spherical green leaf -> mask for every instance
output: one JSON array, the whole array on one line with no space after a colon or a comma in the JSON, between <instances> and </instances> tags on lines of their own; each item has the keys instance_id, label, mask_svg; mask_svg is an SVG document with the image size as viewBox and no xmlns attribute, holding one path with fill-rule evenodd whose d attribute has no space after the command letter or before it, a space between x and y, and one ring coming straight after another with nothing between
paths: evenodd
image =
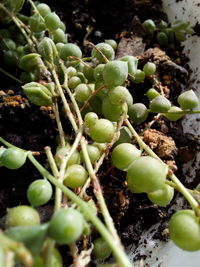
<instances>
[{"instance_id":1,"label":"spherical green leaf","mask_svg":"<svg viewBox=\"0 0 200 267\"><path fill-rule=\"evenodd\" d=\"M190 90L186 91L180 95L179 96L177 100L179 104L182 109L190 109L194 108L199 104L199 100L197 96L194 92L193 90Z\"/></svg>"},{"instance_id":2,"label":"spherical green leaf","mask_svg":"<svg viewBox=\"0 0 200 267\"><path fill-rule=\"evenodd\" d=\"M7 148L1 155L1 164L7 168L12 170L17 169L23 166L26 160L27 155L23 150L16 148Z\"/></svg>"},{"instance_id":3,"label":"spherical green leaf","mask_svg":"<svg viewBox=\"0 0 200 267\"><path fill-rule=\"evenodd\" d=\"M83 166L78 164L74 164L74 165L69 166L66 171L64 179L64 184L69 187L74 189L80 187L84 185L88 177L88 173L87 172Z\"/></svg>"},{"instance_id":4,"label":"spherical green leaf","mask_svg":"<svg viewBox=\"0 0 200 267\"><path fill-rule=\"evenodd\" d=\"M106 260L111 254L112 252L109 246L105 240L102 238L100 237L94 240L94 244L93 253L96 259Z\"/></svg>"},{"instance_id":5,"label":"spherical green leaf","mask_svg":"<svg viewBox=\"0 0 200 267\"><path fill-rule=\"evenodd\" d=\"M113 165L117 168L121 170L126 170L134 160L141 156L141 151L138 149L133 145L129 143L122 143L115 147L111 154L111 157Z\"/></svg>"},{"instance_id":6,"label":"spherical green leaf","mask_svg":"<svg viewBox=\"0 0 200 267\"><path fill-rule=\"evenodd\" d=\"M170 204L171 200L173 199L174 193L174 188L166 184L162 187L162 188L152 192L149 192L147 195L150 201L159 206L164 207L165 207Z\"/></svg>"},{"instance_id":7,"label":"spherical green leaf","mask_svg":"<svg viewBox=\"0 0 200 267\"><path fill-rule=\"evenodd\" d=\"M145 121L147 119L148 115L148 111L146 107L143 103L136 103L132 105L130 105L128 110L128 114L131 120L136 123L141 123Z\"/></svg>"},{"instance_id":8,"label":"spherical green leaf","mask_svg":"<svg viewBox=\"0 0 200 267\"><path fill-rule=\"evenodd\" d=\"M40 217L37 211L33 208L29 206L22 205L20 206L19 206L11 208L8 209L6 217L6 223L5 223L7 227L24 226L32 226L40 224Z\"/></svg>"},{"instance_id":9,"label":"spherical green leaf","mask_svg":"<svg viewBox=\"0 0 200 267\"><path fill-rule=\"evenodd\" d=\"M151 111L151 112L160 113L164 113L168 111L171 107L171 103L168 99L161 95L160 95L156 97L155 97L150 103L149 107Z\"/></svg>"},{"instance_id":10,"label":"spherical green leaf","mask_svg":"<svg viewBox=\"0 0 200 267\"><path fill-rule=\"evenodd\" d=\"M54 31L60 27L61 21L58 15L54 12L50 13L48 13L44 18L46 26L50 31Z\"/></svg>"},{"instance_id":11,"label":"spherical green leaf","mask_svg":"<svg viewBox=\"0 0 200 267\"><path fill-rule=\"evenodd\" d=\"M182 249L188 251L195 251L200 250L200 237L199 239L200 233L200 226L198 216L197 218L193 210L182 210L177 212L176 212L171 218L169 222L169 227L170 237L175 244Z\"/></svg>"},{"instance_id":12,"label":"spherical green leaf","mask_svg":"<svg viewBox=\"0 0 200 267\"><path fill-rule=\"evenodd\" d=\"M83 232L84 228L84 221L83 217L80 212L74 209L70 208L66 209L61 209L55 213L54 214L51 219L48 232L50 237L60 244L70 244L74 242L79 239Z\"/></svg>"},{"instance_id":13,"label":"spherical green leaf","mask_svg":"<svg viewBox=\"0 0 200 267\"><path fill-rule=\"evenodd\" d=\"M106 64L103 70L103 78L105 83L108 87L112 87L121 85L124 83L128 76L128 66L127 62L125 62L118 60L114 60L116 61L111 61L107 63Z\"/></svg>"},{"instance_id":14,"label":"spherical green leaf","mask_svg":"<svg viewBox=\"0 0 200 267\"><path fill-rule=\"evenodd\" d=\"M77 45L72 43L67 43L69 44L65 44L61 49L60 54L61 59L66 60L67 60L69 56L74 56L80 58L82 57L82 52L81 50Z\"/></svg>"},{"instance_id":15,"label":"spherical green leaf","mask_svg":"<svg viewBox=\"0 0 200 267\"><path fill-rule=\"evenodd\" d=\"M37 180L36 180L29 185L27 192L27 197L31 205L34 207L40 206L45 204L51 199L52 195L52 187L50 183L47 180L43 179L39 179Z\"/></svg>"},{"instance_id":16,"label":"spherical green leaf","mask_svg":"<svg viewBox=\"0 0 200 267\"><path fill-rule=\"evenodd\" d=\"M113 60L114 58L115 53L114 50L111 45L110 45L106 43L100 43L96 45L97 49L102 52L105 57L109 60ZM104 62L103 61L103 58L101 54L94 48L92 50L92 57L96 58L99 62L100 63Z\"/></svg>"},{"instance_id":17,"label":"spherical green leaf","mask_svg":"<svg viewBox=\"0 0 200 267\"><path fill-rule=\"evenodd\" d=\"M127 171L127 176L128 186L131 191L134 192L136 191L137 193L146 192L146 193L154 191L159 189L163 187L166 179L167 171L167 167L162 164L159 160L149 156L144 156L134 160L132 164L129 167Z\"/></svg>"},{"instance_id":18,"label":"spherical green leaf","mask_svg":"<svg viewBox=\"0 0 200 267\"><path fill-rule=\"evenodd\" d=\"M113 139L115 131L115 129L112 122L106 119L99 119L93 126L89 128L89 132L91 137L93 141L101 143L106 143L111 142L112 138Z\"/></svg>"}]
</instances>

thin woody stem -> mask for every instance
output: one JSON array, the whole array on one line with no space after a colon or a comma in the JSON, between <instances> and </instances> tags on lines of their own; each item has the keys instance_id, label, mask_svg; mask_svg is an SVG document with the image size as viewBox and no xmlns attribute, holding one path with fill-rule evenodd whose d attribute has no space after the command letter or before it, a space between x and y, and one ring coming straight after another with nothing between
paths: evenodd
<instances>
[{"instance_id":1,"label":"thin woody stem","mask_svg":"<svg viewBox=\"0 0 200 267\"><path fill-rule=\"evenodd\" d=\"M66 99L62 88L56 72L55 69L54 65L52 63L51 67L51 71L55 82L59 93L61 97L65 110L66 114L70 121L75 132L79 131L78 130L78 127L75 120L70 108L70 107Z\"/></svg>"},{"instance_id":2,"label":"thin woody stem","mask_svg":"<svg viewBox=\"0 0 200 267\"><path fill-rule=\"evenodd\" d=\"M11 74L1 68L0 67L0 72L1 72L5 75L17 82L21 84L22 84L22 81L17 78Z\"/></svg>"},{"instance_id":3,"label":"thin woody stem","mask_svg":"<svg viewBox=\"0 0 200 267\"><path fill-rule=\"evenodd\" d=\"M2 4L0 2L0 9L2 9L11 17L13 21L17 26L25 38L30 47L32 48L33 52L37 52L36 51L34 47L34 43L33 43L28 35L22 26L22 22L14 15Z\"/></svg>"},{"instance_id":4,"label":"thin woody stem","mask_svg":"<svg viewBox=\"0 0 200 267\"><path fill-rule=\"evenodd\" d=\"M6 250L10 250L14 252L18 259L19 259L23 262L26 267L31 267L33 264L33 259L31 254L28 250L23 244L23 243L13 240L8 237L4 235L2 231L0 231L0 243L2 247Z\"/></svg>"},{"instance_id":5,"label":"thin woody stem","mask_svg":"<svg viewBox=\"0 0 200 267\"><path fill-rule=\"evenodd\" d=\"M102 56L104 63L108 63L109 61L103 53L91 42L87 42L89 46L90 45L91 46Z\"/></svg>"},{"instance_id":6,"label":"thin woody stem","mask_svg":"<svg viewBox=\"0 0 200 267\"><path fill-rule=\"evenodd\" d=\"M65 136L62 125L60 118L59 109L58 110L58 105L57 100L54 104L53 102L53 111L55 115L57 125L59 133L60 140L61 146L63 146L64 148L65 144Z\"/></svg>"},{"instance_id":7,"label":"thin woody stem","mask_svg":"<svg viewBox=\"0 0 200 267\"><path fill-rule=\"evenodd\" d=\"M40 14L35 4L32 0L28 0L28 1L34 10L36 14L38 14L40 18L44 23L45 20L44 19Z\"/></svg>"},{"instance_id":8,"label":"thin woody stem","mask_svg":"<svg viewBox=\"0 0 200 267\"><path fill-rule=\"evenodd\" d=\"M96 95L102 90L107 87L104 85L103 85L100 87L91 94L85 102L84 104L80 109L80 111L84 110L85 106L86 108L88 104L91 99L92 98Z\"/></svg>"},{"instance_id":9,"label":"thin woody stem","mask_svg":"<svg viewBox=\"0 0 200 267\"><path fill-rule=\"evenodd\" d=\"M102 190L97 177L90 160L87 150L87 142L84 137L82 137L81 142L82 151L84 156L85 162L91 181L93 182L94 192L97 199L103 216L107 227L111 233L115 240L116 244L116 245L121 247L122 245L116 230L114 226L114 223L110 215L106 204L103 195Z\"/></svg>"}]
</instances>

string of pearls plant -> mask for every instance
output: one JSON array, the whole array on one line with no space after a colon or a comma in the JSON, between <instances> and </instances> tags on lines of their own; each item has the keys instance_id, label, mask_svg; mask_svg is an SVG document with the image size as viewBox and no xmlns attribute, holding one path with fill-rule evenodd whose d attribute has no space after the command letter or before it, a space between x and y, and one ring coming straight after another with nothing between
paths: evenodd
<instances>
[{"instance_id":1,"label":"string of pearls plant","mask_svg":"<svg viewBox=\"0 0 200 267\"><path fill-rule=\"evenodd\" d=\"M45 169L37 159L37 153L19 148L9 143L1 137L0 160L0 167L14 170L20 168L29 160L41 174L40 178L31 183L27 189L27 199L31 206L22 205L8 209L6 220L6 230L0 232L0 266L15 266L15 257L26 266L63 266L61 256L55 245L69 245L74 266L86 266L90 261L91 253L98 264L109 258L112 253L117 263L97 266L113 266L128 267L133 266L126 254L105 201L98 174L103 163L110 157L113 167L123 171L127 181L127 186L132 193L146 193L148 199L162 208L168 206L173 198L175 189L181 192L191 206L191 210L182 210L175 213L169 221L170 238L182 249L190 251L200 250L200 226L199 219L200 213L199 204L193 195L199 191L188 190L180 181L173 172L144 142L133 126L144 123L151 113L159 114L171 121L180 120L184 114L200 113L195 109L200 101L192 89L179 95L177 99L177 106L173 106L167 97L161 92L155 88L151 88L144 94L149 103L148 107L143 103L134 103L134 91L128 90L128 83L139 84L152 77L156 77L156 66L154 62L146 62L142 68L138 68L139 59L129 55L115 60L115 50L118 44L113 40L107 40L96 45L89 44L92 48L90 57L84 57L80 48L76 44L68 42L65 25L56 13L51 11L48 5L27 0L31 8L31 15L27 16L19 13L24 4L25 0L5 0L0 3L1 22L12 24L9 28L0 30L1 40L0 44L5 64L21 70L20 77L16 77L1 68L1 71L22 85L23 92L32 105L41 106L51 106L55 119L59 136L59 140L56 152L54 156L49 146L45 150L50 169ZM46 204L53 197L55 202L53 215L48 223L40 223L40 216L35 208ZM158 32L157 37L160 45L167 45L166 36L173 33L163 21L161 26L162 32ZM184 30L189 34L188 24L183 25L179 22L171 27L177 39ZM148 34L152 34L155 30L155 23L150 20L143 22L144 31ZM99 237L89 242L92 231L91 224L99 231ZM62 116L71 123L71 128L67 134L64 130ZM87 197L87 188L92 187L96 201ZM78 252L77 240L83 240L85 246L81 253ZM67 137L68 133L74 137L71 142ZM14 30L17 34L13 35Z\"/></svg>"}]
</instances>

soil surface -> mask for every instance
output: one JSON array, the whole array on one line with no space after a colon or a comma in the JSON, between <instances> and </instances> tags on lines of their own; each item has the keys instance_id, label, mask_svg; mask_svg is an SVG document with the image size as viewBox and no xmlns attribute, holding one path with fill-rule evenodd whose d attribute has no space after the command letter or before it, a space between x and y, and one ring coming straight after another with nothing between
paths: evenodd
<instances>
[{"instance_id":1,"label":"soil surface","mask_svg":"<svg viewBox=\"0 0 200 267\"><path fill-rule=\"evenodd\" d=\"M166 51L162 51L154 40L143 38L141 32L141 21L151 18L156 21L163 19L167 20L166 15L161 10L161 1L155 1L145 0L141 1L133 0L96 0L68 1L64 0L56 1L43 1L48 3L61 17L66 24L69 42L74 42L81 46L87 56L91 49L83 45L86 39L96 44L106 39L116 39L119 44L117 53L118 57L124 54L139 56L143 65L149 58L156 63L158 67L157 74L165 92L174 105L182 87L187 86L187 82L190 72L187 65L187 60L182 53L182 49L179 44L169 47ZM48 167L44 151L44 146L50 146L54 153L56 145L55 140L57 133L56 124L51 109L39 108L32 105L25 99L19 85L1 74L0 103L0 135L13 144L26 149L41 152L39 158L42 163ZM131 194L127 189L124 173L111 167L109 157L101 169L99 175L108 205L124 244L128 245L133 243L137 244L143 231L159 221L165 222L170 215L168 208L159 208L148 200L145 194ZM172 123L161 117L155 120L152 129L144 132L144 141L164 160L169 163L179 176L181 175L181 165L194 157L196 142L190 142L191 149L188 149L188 139L183 134L180 121ZM41 176L28 161L23 167L16 171L1 168L0 175L0 219L4 217L7 208L22 204L27 204L26 191L30 182ZM145 84L134 85L130 83L129 88L134 87L136 94L135 102L141 100L144 94L153 82L150 78ZM46 222L51 214L51 206L53 202L42 208L42 220ZM165 230L168 225L164 224L158 229L157 238L164 240L168 239ZM144 125L136 126L138 132L143 131ZM152 114L147 123L149 123L154 119ZM12 73L17 74L17 70L11 69ZM3 218L0 223L3 227Z\"/></svg>"}]
</instances>

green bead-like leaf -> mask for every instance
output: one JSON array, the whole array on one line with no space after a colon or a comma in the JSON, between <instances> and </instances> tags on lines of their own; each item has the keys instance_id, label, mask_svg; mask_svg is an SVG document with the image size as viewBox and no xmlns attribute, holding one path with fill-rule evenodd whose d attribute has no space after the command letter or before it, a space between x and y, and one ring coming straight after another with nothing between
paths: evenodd
<instances>
[{"instance_id":1,"label":"green bead-like leaf","mask_svg":"<svg viewBox=\"0 0 200 267\"><path fill-rule=\"evenodd\" d=\"M109 99L109 97L105 97L103 100L102 105L102 112L105 118L111 121L118 121L120 116L122 112L122 105L116 105L111 103Z\"/></svg>"},{"instance_id":2,"label":"green bead-like leaf","mask_svg":"<svg viewBox=\"0 0 200 267\"><path fill-rule=\"evenodd\" d=\"M33 15L29 18L28 23L31 29L31 31L36 32L34 33L39 33L45 30L45 28L46 28L44 23L42 19L39 14L35 14Z\"/></svg>"},{"instance_id":3,"label":"green bead-like leaf","mask_svg":"<svg viewBox=\"0 0 200 267\"><path fill-rule=\"evenodd\" d=\"M180 95L179 96L177 100L179 104L182 109L190 109L194 108L199 104L199 100L197 96L196 95L193 90L190 90L186 91Z\"/></svg>"},{"instance_id":4,"label":"green bead-like leaf","mask_svg":"<svg viewBox=\"0 0 200 267\"><path fill-rule=\"evenodd\" d=\"M13 170L17 169L21 167L25 164L27 155L22 149L16 148L9 148L5 150L4 150L0 157L1 164L7 168Z\"/></svg>"},{"instance_id":5,"label":"green bead-like leaf","mask_svg":"<svg viewBox=\"0 0 200 267\"><path fill-rule=\"evenodd\" d=\"M150 102L149 108L150 107L151 112L160 113L164 113L168 111L171 107L171 104L169 100L163 96L160 95L156 97Z\"/></svg>"},{"instance_id":6,"label":"green bead-like leaf","mask_svg":"<svg viewBox=\"0 0 200 267\"><path fill-rule=\"evenodd\" d=\"M154 74L156 70L156 65L152 62L148 62L144 65L143 70L146 76L149 76Z\"/></svg>"},{"instance_id":7,"label":"green bead-like leaf","mask_svg":"<svg viewBox=\"0 0 200 267\"><path fill-rule=\"evenodd\" d=\"M113 60L115 55L115 54L114 50L110 44L106 43L100 43L96 45L96 48L100 51L101 51L104 56L109 60ZM99 63L102 63L103 62L103 58L101 54L94 48L92 50L92 57L93 57L97 59Z\"/></svg>"},{"instance_id":8,"label":"green bead-like leaf","mask_svg":"<svg viewBox=\"0 0 200 267\"><path fill-rule=\"evenodd\" d=\"M182 110L181 108L174 106L173 106L167 111L170 113L162 114L171 121L176 121L182 117L183 115L184 114L179 114L176 112L181 112Z\"/></svg>"},{"instance_id":9,"label":"green bead-like leaf","mask_svg":"<svg viewBox=\"0 0 200 267\"><path fill-rule=\"evenodd\" d=\"M50 31L53 31L59 28L60 28L61 22L61 21L58 15L54 12L50 13L48 13L44 18L46 26Z\"/></svg>"},{"instance_id":10,"label":"green bead-like leaf","mask_svg":"<svg viewBox=\"0 0 200 267\"><path fill-rule=\"evenodd\" d=\"M142 72L140 69L137 69L134 75L134 80L132 77L131 80L135 83L142 83L143 82L145 78L145 74L143 70Z\"/></svg>"},{"instance_id":11,"label":"green bead-like leaf","mask_svg":"<svg viewBox=\"0 0 200 267\"><path fill-rule=\"evenodd\" d=\"M115 128L113 124L110 120L104 119L99 119L93 126L89 128L89 133L91 137L94 142L103 143L109 143L113 139L115 131Z\"/></svg>"},{"instance_id":12,"label":"green bead-like leaf","mask_svg":"<svg viewBox=\"0 0 200 267\"><path fill-rule=\"evenodd\" d=\"M191 22L187 21L178 20L174 22L171 27L174 31L184 30L191 24L189 23Z\"/></svg>"},{"instance_id":13,"label":"green bead-like leaf","mask_svg":"<svg viewBox=\"0 0 200 267\"><path fill-rule=\"evenodd\" d=\"M200 238L199 240L200 232L200 226L198 217L196 216L194 211L192 210L180 210L173 214L169 222L169 226L170 238L175 244L183 250L190 251L196 251L200 250Z\"/></svg>"},{"instance_id":14,"label":"green bead-like leaf","mask_svg":"<svg viewBox=\"0 0 200 267\"><path fill-rule=\"evenodd\" d=\"M30 53L32 54L28 54L22 57L21 58L19 63L19 67L23 70L29 72L33 71L34 70L32 69L39 68L39 63L40 65L42 61L41 60L41 56L39 54L35 53Z\"/></svg>"},{"instance_id":15,"label":"green bead-like leaf","mask_svg":"<svg viewBox=\"0 0 200 267\"><path fill-rule=\"evenodd\" d=\"M144 21L143 24L144 29L147 34L151 34L156 30L156 26L153 20L149 19L148 19Z\"/></svg>"},{"instance_id":16,"label":"green bead-like leaf","mask_svg":"<svg viewBox=\"0 0 200 267\"><path fill-rule=\"evenodd\" d=\"M118 60L114 60L116 61L111 61L106 64L103 70L103 78L106 85L108 85L108 87L112 87L121 85L124 83L128 76L128 66L127 62L125 62Z\"/></svg>"},{"instance_id":17,"label":"green bead-like leaf","mask_svg":"<svg viewBox=\"0 0 200 267\"><path fill-rule=\"evenodd\" d=\"M82 52L80 48L76 45L72 43L67 43L69 44L64 44L66 45L62 46L60 53L60 55L61 59L66 60L67 60L69 56L74 56L80 58L82 57Z\"/></svg>"},{"instance_id":18,"label":"green bead-like leaf","mask_svg":"<svg viewBox=\"0 0 200 267\"><path fill-rule=\"evenodd\" d=\"M152 100L156 97L160 95L159 93L156 89L152 88L151 88L146 92L146 96L147 96L149 100Z\"/></svg>"},{"instance_id":19,"label":"green bead-like leaf","mask_svg":"<svg viewBox=\"0 0 200 267\"><path fill-rule=\"evenodd\" d=\"M117 42L115 40L111 39L108 39L104 40L104 42L110 45L110 47L111 45L114 50L118 49L117 48Z\"/></svg>"},{"instance_id":20,"label":"green bead-like leaf","mask_svg":"<svg viewBox=\"0 0 200 267\"><path fill-rule=\"evenodd\" d=\"M57 51L56 47L54 43L50 38L46 37L39 43L38 48L38 50L39 52L45 60L52 62L55 58L57 55Z\"/></svg>"},{"instance_id":21,"label":"green bead-like leaf","mask_svg":"<svg viewBox=\"0 0 200 267\"><path fill-rule=\"evenodd\" d=\"M128 70L129 74L134 75L136 74L138 63L138 59L136 57L132 56L131 56L127 55L129 56L125 56L119 59L122 61L126 61L128 64Z\"/></svg>"},{"instance_id":22,"label":"green bead-like leaf","mask_svg":"<svg viewBox=\"0 0 200 267\"><path fill-rule=\"evenodd\" d=\"M53 41L56 43L67 43L67 36L65 32L61 29L60 28L56 30L52 33L53 37Z\"/></svg>"},{"instance_id":23,"label":"green bead-like leaf","mask_svg":"<svg viewBox=\"0 0 200 267\"><path fill-rule=\"evenodd\" d=\"M27 97L32 103L36 105L41 106L51 105L52 103L52 96L48 89L44 86L40 84L35 82L31 82L31 83L26 84L23 86L22 87L24 92Z\"/></svg>"},{"instance_id":24,"label":"green bead-like leaf","mask_svg":"<svg viewBox=\"0 0 200 267\"><path fill-rule=\"evenodd\" d=\"M151 192L150 191L147 195L149 199L152 203L159 205L157 206L165 207L170 204L171 200L173 199L174 193L174 188L166 184L163 187L155 191Z\"/></svg>"},{"instance_id":25,"label":"green bead-like leaf","mask_svg":"<svg viewBox=\"0 0 200 267\"><path fill-rule=\"evenodd\" d=\"M136 123L141 123L145 121L147 119L148 115L148 111L146 107L143 103L136 103L132 105L131 105L128 110L128 114L131 120Z\"/></svg>"},{"instance_id":26,"label":"green bead-like leaf","mask_svg":"<svg viewBox=\"0 0 200 267\"><path fill-rule=\"evenodd\" d=\"M129 167L127 171L127 176L128 186L131 191L134 192L140 193L145 192L147 193L152 192L161 188L164 186L168 169L159 160L149 156L143 156L134 160L132 164Z\"/></svg>"},{"instance_id":27,"label":"green bead-like leaf","mask_svg":"<svg viewBox=\"0 0 200 267\"><path fill-rule=\"evenodd\" d=\"M158 43L162 46L167 46L169 41L168 42L168 37L166 33L164 32L158 32L157 37L157 39Z\"/></svg>"},{"instance_id":28,"label":"green bead-like leaf","mask_svg":"<svg viewBox=\"0 0 200 267\"><path fill-rule=\"evenodd\" d=\"M99 259L104 260L108 258L111 254L112 252L106 241L101 237L98 238L94 240L94 244L93 253L96 259Z\"/></svg>"},{"instance_id":29,"label":"green bead-like leaf","mask_svg":"<svg viewBox=\"0 0 200 267\"><path fill-rule=\"evenodd\" d=\"M40 2L37 6L37 8L41 16L44 17L47 15L51 13L51 9L50 8L47 4L41 3Z\"/></svg>"}]
</instances>

